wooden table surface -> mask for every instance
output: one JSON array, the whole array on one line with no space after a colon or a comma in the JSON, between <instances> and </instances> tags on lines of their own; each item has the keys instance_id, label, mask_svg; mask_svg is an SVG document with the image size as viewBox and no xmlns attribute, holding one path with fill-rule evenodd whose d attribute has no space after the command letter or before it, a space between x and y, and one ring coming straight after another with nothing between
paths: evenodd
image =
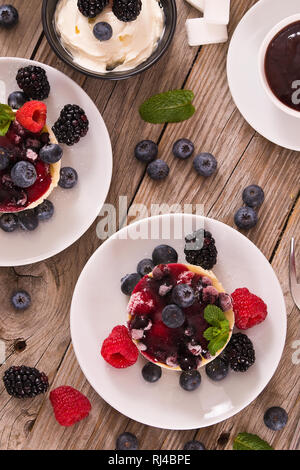
<instances>
[{"instance_id":1,"label":"wooden table surface","mask_svg":"<svg viewBox=\"0 0 300 470\"><path fill-rule=\"evenodd\" d=\"M96 222L77 243L51 259L30 266L0 269L1 304L0 309L0 338L6 342L6 363L0 367L0 373L12 365L23 364L34 366L48 373L51 388L67 384L75 387L87 395L92 404L92 411L89 417L71 428L60 427L54 418L48 395L22 401L10 398L0 382L0 449L114 449L116 437L125 430L135 433L139 440L141 449L181 449L186 441L196 438L204 442L208 449L232 449L232 440L237 433L245 431L259 434L277 449L296 449L300 447L299 402L300 341L299 312L292 302L288 285L288 251L291 237L296 235L300 254L300 165L299 154L274 145L260 136L248 125L235 107L228 88L226 76L226 58L228 44L206 46L202 48L188 47L184 25L187 18L197 17L197 12L182 0L177 0L178 14L177 30L172 45L162 60L145 73L127 81L111 82L87 78L62 63L51 50L42 31L40 15L41 0L10 0L20 12L20 22L16 29L0 32L0 55L31 58L53 66L62 71L79 83L97 105L107 125L111 137L114 157L113 178L107 202L117 204L119 194L128 196L128 210L133 203L142 203L150 207L150 203L181 203L204 204L206 215L233 226L233 214L241 204L241 191L249 184L256 183L264 188L266 196L258 225L246 234L262 251L272 265L279 279L285 296L288 318L287 342L281 362L272 380L256 400L239 414L222 423L196 431L173 431L156 429L133 421L114 410L95 393L85 379L76 360L70 339L69 322L70 304L75 283L85 264L100 243L96 235ZM182 123L163 126L146 124L138 117L138 107L145 99L155 93L181 87L194 90L196 113L192 119ZM182 137L192 138L198 150L212 152L218 158L219 170L215 176L206 180L196 175L190 165L171 156L170 147L175 140ZM132 155L136 142L148 137L159 143L160 156L168 162L172 171L167 181L155 183L146 175L144 166L138 163ZM283 406L289 412L289 421L285 429L276 433L265 427L262 420L265 409L275 405ZM17 314L10 305L8 293L15 288L24 288L33 294L33 306L23 314ZM237 24L256 0L231 0L230 37Z\"/></svg>"}]
</instances>

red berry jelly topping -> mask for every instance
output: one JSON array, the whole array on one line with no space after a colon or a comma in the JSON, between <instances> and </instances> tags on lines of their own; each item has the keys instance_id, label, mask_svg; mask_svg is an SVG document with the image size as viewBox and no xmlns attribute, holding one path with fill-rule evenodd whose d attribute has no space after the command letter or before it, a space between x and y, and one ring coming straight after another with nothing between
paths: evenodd
<instances>
[{"instance_id":1,"label":"red berry jelly topping","mask_svg":"<svg viewBox=\"0 0 300 470\"><path fill-rule=\"evenodd\" d=\"M204 318L204 310L207 305L213 303L219 305L219 294L213 286L211 281L208 277L192 272L184 264L171 264L157 266L152 273L153 277L145 276L135 287L128 306L128 311L130 318L128 325L132 338L137 340L138 347L145 357L152 361L162 363L172 367L179 367L183 370L195 369L201 364L202 360L210 358L208 350L208 342L203 335L204 331L210 326ZM177 284L184 284L193 288L194 298L193 304L185 308L181 306L185 319L183 324L179 327L168 327L164 322L162 316L163 309L168 305L174 304L174 297L172 300L172 291Z\"/></svg>"},{"instance_id":2,"label":"red berry jelly topping","mask_svg":"<svg viewBox=\"0 0 300 470\"><path fill-rule=\"evenodd\" d=\"M46 132L35 134L25 129L18 121L13 121L5 137L0 137L0 147L10 150L10 163L4 170L0 171L0 212L17 212L25 209L31 204L43 196L50 187L52 179L49 165L41 161L38 156L40 148L49 142L49 134ZM33 185L25 189L16 186L12 181L10 175L11 169L17 161L28 161L36 167L37 179Z\"/></svg>"}]
</instances>

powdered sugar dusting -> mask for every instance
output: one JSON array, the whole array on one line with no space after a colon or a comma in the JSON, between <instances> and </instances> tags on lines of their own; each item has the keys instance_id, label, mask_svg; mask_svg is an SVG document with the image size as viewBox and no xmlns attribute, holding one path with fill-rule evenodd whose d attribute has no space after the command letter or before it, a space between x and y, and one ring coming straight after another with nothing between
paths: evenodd
<instances>
[{"instance_id":1,"label":"powdered sugar dusting","mask_svg":"<svg viewBox=\"0 0 300 470\"><path fill-rule=\"evenodd\" d=\"M145 295L142 293L146 292L146 288L144 291L137 292L132 295L127 308L128 312L128 313L133 314L139 305L144 305L150 309L154 308L154 303L153 299L149 298L145 299Z\"/></svg>"},{"instance_id":2,"label":"powdered sugar dusting","mask_svg":"<svg viewBox=\"0 0 300 470\"><path fill-rule=\"evenodd\" d=\"M144 335L144 330L142 329L132 329L131 332L132 339L136 340L140 340Z\"/></svg>"},{"instance_id":3,"label":"powdered sugar dusting","mask_svg":"<svg viewBox=\"0 0 300 470\"><path fill-rule=\"evenodd\" d=\"M177 284L186 284L191 285L194 277L194 273L190 271L186 271L182 273L178 276Z\"/></svg>"}]
</instances>

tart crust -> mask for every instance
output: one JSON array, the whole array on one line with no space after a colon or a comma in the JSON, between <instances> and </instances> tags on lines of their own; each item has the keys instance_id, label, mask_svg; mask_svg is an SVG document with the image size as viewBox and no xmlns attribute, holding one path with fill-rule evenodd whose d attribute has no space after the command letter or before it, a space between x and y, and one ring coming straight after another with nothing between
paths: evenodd
<instances>
[{"instance_id":1,"label":"tart crust","mask_svg":"<svg viewBox=\"0 0 300 470\"><path fill-rule=\"evenodd\" d=\"M219 293L224 292L225 294L225 290L220 282L215 275L212 270L206 270L198 266L186 264L184 264L188 270L195 273L199 275L208 277L211 281L213 286L216 288ZM231 308L229 311L223 312L226 318L229 322L230 332L228 340L224 347L219 350L216 355L208 359L203 358L198 368L202 367L215 359L226 347L231 338L235 321L234 313ZM174 371L183 371L179 366L175 367L168 366L167 364L152 360L141 351L139 350L140 354L148 360L146 361L152 362L162 368ZM138 347L139 340L131 339ZM128 314L128 321L131 321L131 316L132 315ZM152 277L152 272L147 276Z\"/></svg>"}]
</instances>

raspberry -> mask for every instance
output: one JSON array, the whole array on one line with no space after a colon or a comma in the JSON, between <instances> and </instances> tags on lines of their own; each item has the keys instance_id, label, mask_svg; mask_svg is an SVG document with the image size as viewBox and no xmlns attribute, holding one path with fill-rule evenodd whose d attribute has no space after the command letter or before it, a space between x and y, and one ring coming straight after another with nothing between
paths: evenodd
<instances>
[{"instance_id":1,"label":"raspberry","mask_svg":"<svg viewBox=\"0 0 300 470\"><path fill-rule=\"evenodd\" d=\"M40 133L45 125L46 123L47 111L47 107L43 102L37 101L31 101L26 103L17 111L16 116L17 121L26 129L33 133Z\"/></svg>"},{"instance_id":2,"label":"raspberry","mask_svg":"<svg viewBox=\"0 0 300 470\"><path fill-rule=\"evenodd\" d=\"M72 387L68 386L61 386L51 391L50 396L50 400L54 411L55 417L59 424L63 426L72 426L72 425L88 416L91 409L91 405L87 397L86 397L80 392Z\"/></svg>"},{"instance_id":3,"label":"raspberry","mask_svg":"<svg viewBox=\"0 0 300 470\"><path fill-rule=\"evenodd\" d=\"M133 293L129 302L128 307L128 313L131 315L146 315L152 312L155 308L155 301L151 294L149 292L145 291L138 291Z\"/></svg>"},{"instance_id":4,"label":"raspberry","mask_svg":"<svg viewBox=\"0 0 300 470\"><path fill-rule=\"evenodd\" d=\"M118 325L114 328L108 337L103 342L101 350L101 354L106 361L111 365L116 368L126 368L133 365L137 361L138 357L138 349L132 341L130 337L129 333L126 327Z\"/></svg>"},{"instance_id":5,"label":"raspberry","mask_svg":"<svg viewBox=\"0 0 300 470\"><path fill-rule=\"evenodd\" d=\"M236 327L242 330L245 330L254 326L264 321L267 315L267 305L257 296L253 294L246 288L239 288L234 291L232 295L233 303L233 308L235 315L235 321Z\"/></svg>"}]
</instances>

